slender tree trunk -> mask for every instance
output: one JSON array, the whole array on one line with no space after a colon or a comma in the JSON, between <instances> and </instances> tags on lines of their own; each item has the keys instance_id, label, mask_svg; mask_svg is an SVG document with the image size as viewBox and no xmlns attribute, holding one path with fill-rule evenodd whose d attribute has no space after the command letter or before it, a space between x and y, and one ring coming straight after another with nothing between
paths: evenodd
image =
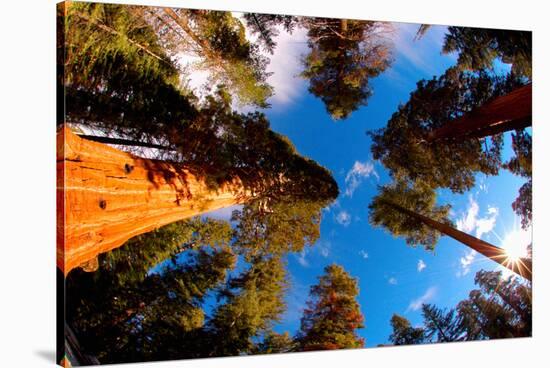
<instances>
[{"instance_id":1,"label":"slender tree trunk","mask_svg":"<svg viewBox=\"0 0 550 368\"><path fill-rule=\"evenodd\" d=\"M195 176L186 169L163 161L144 159L101 143L82 139L65 127L57 133L57 266L66 274L75 267L92 264L97 256L120 246L132 237L148 232L167 224L215 210L246 202L252 195L243 188L242 182L238 180L224 184L216 189L209 188L203 179Z\"/></svg>"},{"instance_id":2,"label":"slender tree trunk","mask_svg":"<svg viewBox=\"0 0 550 368\"><path fill-rule=\"evenodd\" d=\"M510 262L505 250L468 234L464 232L460 231L449 225L435 221L425 216L405 208L392 202L386 201L384 203L400 212L415 218L426 225L460 242L470 248L498 263L530 281L532 274L532 263L530 259L523 258L516 262Z\"/></svg>"},{"instance_id":3,"label":"slender tree trunk","mask_svg":"<svg viewBox=\"0 0 550 368\"><path fill-rule=\"evenodd\" d=\"M523 129L531 125L532 111L532 83L518 88L506 95L498 97L484 105L461 117L449 122L442 127L431 132L427 139L428 142L444 139L464 137L465 136L480 138L517 129Z\"/></svg>"}]
</instances>

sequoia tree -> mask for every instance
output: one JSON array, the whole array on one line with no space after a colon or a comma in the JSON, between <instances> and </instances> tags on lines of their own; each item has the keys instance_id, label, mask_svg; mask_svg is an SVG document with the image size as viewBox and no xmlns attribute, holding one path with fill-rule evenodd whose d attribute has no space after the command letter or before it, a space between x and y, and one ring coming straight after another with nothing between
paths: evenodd
<instances>
[{"instance_id":1,"label":"sequoia tree","mask_svg":"<svg viewBox=\"0 0 550 368\"><path fill-rule=\"evenodd\" d=\"M77 138L66 128L58 135L58 190L60 247L58 256L59 266L67 272L78 265L93 261L96 255L121 245L131 237L180 219L255 199L264 206L282 200L316 202L319 210L337 196L337 186L329 172L312 161L299 155L288 139L270 130L267 118L261 113L239 113L232 110L230 93L223 89L199 102L191 93L180 88L174 81L178 70L161 54L155 33L143 20L127 9L120 12L106 5L79 5L68 9L65 23L70 30L61 48L67 49L64 70L66 121L101 135L97 140L115 139L114 143L148 147L140 157L100 143ZM139 34L133 35L124 24L139 20ZM106 24L116 32L108 32L96 24ZM89 45L85 34L95 41ZM86 78L82 77L82 69L87 71Z\"/></svg>"},{"instance_id":2,"label":"sequoia tree","mask_svg":"<svg viewBox=\"0 0 550 368\"><path fill-rule=\"evenodd\" d=\"M309 300L303 314L299 332L296 338L298 351L327 350L364 347L364 339L358 336L356 330L363 327L364 318L360 310L359 304L355 299L359 292L356 279L352 277L339 265L333 264L325 267L323 275L319 277L319 283L311 287Z\"/></svg>"},{"instance_id":3,"label":"sequoia tree","mask_svg":"<svg viewBox=\"0 0 550 368\"><path fill-rule=\"evenodd\" d=\"M452 192L462 193L474 187L476 174L497 175L501 168L507 168L515 173L528 177L529 181L520 191L520 195L513 205L514 210L522 217L522 222L525 227L530 223L531 202L530 169L530 134L524 129L531 125L531 84L523 85L524 81L512 74L504 77L491 76L485 72L462 72L452 67L442 77L420 81L406 104L400 106L384 128L369 133L373 141L371 149L374 158L380 160L388 169L393 177L401 176L413 181L422 181L432 188L449 188ZM513 145L519 157L508 163L502 163L501 152L504 132L515 131ZM519 158L524 169L519 169Z\"/></svg>"},{"instance_id":4,"label":"sequoia tree","mask_svg":"<svg viewBox=\"0 0 550 368\"><path fill-rule=\"evenodd\" d=\"M440 236L445 235L449 236L488 258L498 263L530 281L532 274L532 264L530 259L523 258L516 260L509 257L505 250L454 228L447 216L450 206L440 206L436 205L435 191L425 184L421 182L410 183L402 180L380 187L378 195L374 197L369 207L369 220L373 225L383 227L396 236L404 236L409 245L422 244L427 250L433 250Z\"/></svg>"},{"instance_id":5,"label":"sequoia tree","mask_svg":"<svg viewBox=\"0 0 550 368\"><path fill-rule=\"evenodd\" d=\"M455 138L452 134L444 141L432 138L433 131L452 123L454 119L464 116L488 102L520 87L522 82L512 76L504 77L493 77L482 71L477 74L462 72L451 68L441 77L418 82L416 90L412 92L409 101L403 105L393 114L386 127L369 133L373 141L371 149L374 158L380 160L394 177L398 171L412 180L420 179L434 188L448 188L455 192L461 193L473 187L475 174L479 172L489 175L496 175L501 165L502 134L492 134L489 145L486 138L461 136ZM517 129L513 125L509 130ZM462 124L455 124L456 128Z\"/></svg>"},{"instance_id":6,"label":"sequoia tree","mask_svg":"<svg viewBox=\"0 0 550 368\"><path fill-rule=\"evenodd\" d=\"M234 267L236 259L229 245L227 232L232 233L229 225L219 221L209 220L194 220L176 223L133 239L124 246L99 256L99 269L92 273L76 270L67 276L67 322L74 330L83 346L103 363L116 363L167 358L180 348L170 341L202 326L205 316L202 305L207 292L220 285L225 279L228 271ZM146 268L156 264L149 256L169 253L175 256L185 250L185 261L175 258L153 272ZM190 249L177 249L182 245L197 244ZM126 266L129 261L136 266L136 271Z\"/></svg>"}]
</instances>

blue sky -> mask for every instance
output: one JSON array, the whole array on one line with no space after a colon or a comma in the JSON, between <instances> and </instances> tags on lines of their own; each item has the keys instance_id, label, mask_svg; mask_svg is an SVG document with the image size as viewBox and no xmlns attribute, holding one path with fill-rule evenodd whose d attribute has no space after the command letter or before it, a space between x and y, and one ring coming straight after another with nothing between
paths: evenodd
<instances>
[{"instance_id":1,"label":"blue sky","mask_svg":"<svg viewBox=\"0 0 550 368\"><path fill-rule=\"evenodd\" d=\"M287 296L288 309L275 331L295 333L299 327L299 320L311 285L315 284L324 267L334 262L340 264L359 281L360 293L358 300L365 318L365 328L358 333L366 339L366 347L386 343L391 331L389 321L393 313L404 315L415 325L421 324L422 320L419 308L423 302L434 303L441 307L451 307L468 296L469 291L475 288L474 275L478 269L496 270L496 264L471 251L463 245L447 237L442 237L433 253L406 245L404 239L393 237L384 230L369 225L367 207L378 186L389 182L387 171L378 163L373 161L370 152L370 140L365 131L383 127L399 104L405 102L419 80L440 75L457 60L454 55L442 55L440 51L446 27L432 27L421 40L413 40L418 24L394 24L394 33L390 36L394 44L394 62L391 68L372 81L374 92L367 105L354 112L347 120L335 122L331 119L321 101L307 92L307 82L297 77L301 69L300 58L307 50L304 31L299 29L291 35L281 32L275 53L271 58L270 70L274 73L270 80L277 94L271 99L272 107L265 111L271 122L272 129L289 137L301 154L313 159L331 170L340 188L340 196L330 208L324 210L320 238L313 247L305 249L302 253L288 255L288 268L291 287ZM529 242L530 233L519 231L519 220L512 211L511 205L524 181L504 170L496 178L478 175L475 188L462 195L455 195L445 190L439 191L439 202L453 204L451 218L458 228L500 246L513 236L524 242ZM228 218L231 210L225 209L210 215L220 218ZM505 138L505 157L511 154L510 137ZM508 66L500 64L499 68L507 69Z\"/></svg>"}]
</instances>

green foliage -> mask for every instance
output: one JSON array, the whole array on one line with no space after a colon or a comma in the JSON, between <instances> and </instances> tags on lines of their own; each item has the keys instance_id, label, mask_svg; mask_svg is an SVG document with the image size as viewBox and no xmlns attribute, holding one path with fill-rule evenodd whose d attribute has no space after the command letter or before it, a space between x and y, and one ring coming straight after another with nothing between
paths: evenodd
<instances>
[{"instance_id":1,"label":"green foliage","mask_svg":"<svg viewBox=\"0 0 550 368\"><path fill-rule=\"evenodd\" d=\"M501 272L481 271L477 272L475 280L481 289L472 291L468 299L459 303L458 308L461 317L461 321L469 337L487 338L531 337L532 327L532 292L531 285L522 282L517 278L503 278Z\"/></svg>"},{"instance_id":2,"label":"green foliage","mask_svg":"<svg viewBox=\"0 0 550 368\"><path fill-rule=\"evenodd\" d=\"M408 245L414 245L420 244L429 250L433 250L441 234L436 230L428 226L411 216L396 209L393 205L397 205L427 217L433 220L451 225L447 217L450 207L449 205L441 206L436 205L436 192L428 186L421 182L416 182L412 184L402 180L399 180L394 183L379 187L379 192L373 199L369 207L369 220L372 225L384 227L388 231L395 236L404 236Z\"/></svg>"},{"instance_id":3,"label":"green foliage","mask_svg":"<svg viewBox=\"0 0 550 368\"><path fill-rule=\"evenodd\" d=\"M433 305L425 304L422 307L422 312L424 320L426 338L429 339L435 338L436 342L444 342L461 341L463 338L463 329L459 320L455 309L446 310L444 309L440 309Z\"/></svg>"},{"instance_id":4,"label":"green foliage","mask_svg":"<svg viewBox=\"0 0 550 368\"><path fill-rule=\"evenodd\" d=\"M247 13L244 16L247 28L253 35L257 35L259 44L261 45L263 49L273 55L277 43L273 40L279 35L279 28L283 28L286 32L291 33L299 22L299 18L294 16L269 14Z\"/></svg>"},{"instance_id":5,"label":"green foliage","mask_svg":"<svg viewBox=\"0 0 550 368\"><path fill-rule=\"evenodd\" d=\"M270 330L274 322L278 321L286 307L283 299L287 286L285 265L281 258L275 257L257 257L251 260L251 265L244 273L229 281L221 294L227 300L215 310L212 317L208 322L207 328L213 342L210 347L212 356L227 356L249 353L254 349L253 338L258 336L262 333Z\"/></svg>"},{"instance_id":6,"label":"green foliage","mask_svg":"<svg viewBox=\"0 0 550 368\"><path fill-rule=\"evenodd\" d=\"M392 61L389 43L385 42L383 34L391 32L388 25L382 22L376 22L342 19L285 16L247 13L245 17L248 27L252 33L258 35L258 42L271 54L276 46L274 39L282 28L290 34L296 26L306 28L310 51L303 61L304 69L300 76L309 80L309 91L324 102L327 111L334 120L346 119L351 113L367 103L368 98L373 94L369 81L387 69Z\"/></svg>"},{"instance_id":7,"label":"green foliage","mask_svg":"<svg viewBox=\"0 0 550 368\"><path fill-rule=\"evenodd\" d=\"M485 140L462 137L455 139L449 139L442 142L429 140L430 133L495 97L502 95L517 87L520 82L512 76L506 77L494 77L482 72L475 74L467 72L459 72L451 67L443 76L429 80L423 80L417 83L417 89L411 93L409 101L403 105L393 114L386 127L369 133L373 142L371 149L374 159L380 160L394 177L401 174L411 180L420 180L428 184L433 188L448 188L457 193L462 193L472 188L475 183L475 174L479 172L489 175L496 175L501 165L502 135L491 136L491 145Z\"/></svg>"},{"instance_id":8,"label":"green foliage","mask_svg":"<svg viewBox=\"0 0 550 368\"><path fill-rule=\"evenodd\" d=\"M164 143L168 140L166 136L169 131L177 131L195 118L197 111L192 105L193 97L179 88L179 78L177 69L157 42L157 37L144 20L134 14L131 7L121 5L80 3L73 2L68 7L65 19L65 44L58 45L58 49L64 49L64 57L58 58L58 62L64 63L60 68L64 75L64 79L58 88L65 88L61 94L66 101L65 118L70 122L80 123L86 126L103 130L108 134L127 137L138 141Z\"/></svg>"},{"instance_id":9,"label":"green foliage","mask_svg":"<svg viewBox=\"0 0 550 368\"><path fill-rule=\"evenodd\" d=\"M200 57L200 62L190 68L192 70L200 69L209 71L210 78L209 84L213 86L222 85L234 95L236 101L241 105L253 105L259 107L269 107L267 100L273 93L273 89L266 81L270 74L265 71L269 60L261 54L258 45L250 43L246 38L244 25L229 12L220 11L152 8L148 8L143 12L143 16L155 30L165 48L175 57L179 53Z\"/></svg>"},{"instance_id":10,"label":"green foliage","mask_svg":"<svg viewBox=\"0 0 550 368\"><path fill-rule=\"evenodd\" d=\"M340 266L334 264L325 267L325 273L319 277L319 283L311 287L310 294L311 299L307 302L307 307L304 311L299 332L296 338L299 351L326 350L364 347L364 339L357 336L356 329L362 328L364 319L358 303L355 299L359 292L357 280L353 278Z\"/></svg>"},{"instance_id":11,"label":"green foliage","mask_svg":"<svg viewBox=\"0 0 550 368\"><path fill-rule=\"evenodd\" d=\"M175 262L177 256L182 252L200 247L205 244L218 248L230 244L233 231L227 222L211 219L194 218L189 220L181 221L170 224L148 233L133 238L126 242L124 246L113 250L101 256L100 266L103 273L109 272L114 282L121 286L136 284L143 281L150 269L169 259Z\"/></svg>"},{"instance_id":12,"label":"green foliage","mask_svg":"<svg viewBox=\"0 0 550 368\"><path fill-rule=\"evenodd\" d=\"M528 181L520 188L518 197L512 204L513 210L520 216L523 228L528 230L532 221L532 139L530 134L525 130L521 131L517 131L512 134L512 147L516 155L503 166L515 174L528 178Z\"/></svg>"},{"instance_id":13,"label":"green foliage","mask_svg":"<svg viewBox=\"0 0 550 368\"><path fill-rule=\"evenodd\" d=\"M307 245L312 245L320 237L321 210L324 206L316 202L297 202L293 203L281 201L274 203L268 208L264 208L264 202L252 202L246 205L242 211L234 213L233 220L237 222L236 230L238 235L235 245L240 254L244 255L247 260L262 254L282 255L291 252L300 252Z\"/></svg>"},{"instance_id":14,"label":"green foliage","mask_svg":"<svg viewBox=\"0 0 550 368\"><path fill-rule=\"evenodd\" d=\"M514 74L526 77L530 79L532 72L532 33L529 31L520 31L476 28L462 27L449 27L445 39L443 49L444 53L458 52L458 65L461 69L472 70L492 69L494 61L497 57L505 63L512 64L512 71Z\"/></svg>"},{"instance_id":15,"label":"green foliage","mask_svg":"<svg viewBox=\"0 0 550 368\"><path fill-rule=\"evenodd\" d=\"M424 304L422 307L424 323L422 328L411 329L409 320L394 314L391 321L393 332L389 339L394 345L409 344L415 344L427 342L444 342L478 340L532 336L532 294L531 285L523 282L518 278L508 277L503 277L501 271L487 271L481 270L476 274L475 282L481 288L470 291L469 298L459 302L457 306L448 310L441 309L433 305Z\"/></svg>"},{"instance_id":16,"label":"green foliage","mask_svg":"<svg viewBox=\"0 0 550 368\"><path fill-rule=\"evenodd\" d=\"M301 23L308 31L308 45L311 51L304 59L304 70L301 75L310 81L309 91L322 100L332 118L336 120L345 119L354 111L362 105L366 105L368 98L373 94L369 81L384 71L391 63L390 49L380 36L384 23L366 21L322 18L302 18Z\"/></svg>"},{"instance_id":17,"label":"green foliage","mask_svg":"<svg viewBox=\"0 0 550 368\"><path fill-rule=\"evenodd\" d=\"M421 344L426 342L425 329L417 327L412 327L410 321L400 315L394 314L391 319L390 323L392 327L393 331L389 338L390 342L394 345L402 345Z\"/></svg>"},{"instance_id":18,"label":"green foliage","mask_svg":"<svg viewBox=\"0 0 550 368\"><path fill-rule=\"evenodd\" d=\"M295 343L291 336L290 336L288 332L281 334L272 331L268 331L264 336L262 340L258 343L257 343L252 351L253 354L261 354L284 353L291 352L295 347Z\"/></svg>"},{"instance_id":19,"label":"green foliage","mask_svg":"<svg viewBox=\"0 0 550 368\"><path fill-rule=\"evenodd\" d=\"M69 274L67 280L67 322L77 331L81 344L103 363L115 363L161 359L168 359L181 353L181 347L173 344L187 334L201 328L205 320L203 304L208 292L219 286L226 278L227 271L234 267L236 258L228 246L226 229L212 231L212 224L207 220L201 229L199 220L188 225L202 235L193 235L196 241L203 241L196 250L188 250L186 262L174 262L163 269L161 273L150 273L143 277L141 273L124 275L112 267L117 264L123 264L132 258L137 267L144 267L150 264L148 259L142 259L133 254L137 247L149 248L145 255L152 254L154 246L159 246L159 231L165 239L182 236L182 230L173 226L162 228L155 233L143 235L115 251L117 256L104 256L99 270L94 273L86 273L78 269ZM148 237L153 241L148 243Z\"/></svg>"}]
</instances>

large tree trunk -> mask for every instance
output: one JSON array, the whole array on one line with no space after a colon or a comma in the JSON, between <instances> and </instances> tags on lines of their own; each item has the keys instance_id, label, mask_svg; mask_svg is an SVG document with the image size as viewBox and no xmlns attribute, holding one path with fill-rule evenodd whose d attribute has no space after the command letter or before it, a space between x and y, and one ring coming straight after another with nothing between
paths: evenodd
<instances>
[{"instance_id":1,"label":"large tree trunk","mask_svg":"<svg viewBox=\"0 0 550 368\"><path fill-rule=\"evenodd\" d=\"M523 258L515 262L511 262L508 257L505 250L468 234L464 232L460 231L449 225L435 221L425 216L410 210L392 202L386 201L384 203L398 211L415 218L426 225L456 240L507 268L519 275L531 281L532 273L532 263L530 259Z\"/></svg>"},{"instance_id":2,"label":"large tree trunk","mask_svg":"<svg viewBox=\"0 0 550 368\"><path fill-rule=\"evenodd\" d=\"M101 143L82 139L65 127L57 134L57 266L66 274L75 267L82 266L91 269L98 255L118 247L134 236L148 232L167 224L222 208L245 202L252 197L239 180L224 184L215 190L207 186L204 180L193 175L187 169L163 161L144 159Z\"/></svg>"},{"instance_id":3,"label":"large tree trunk","mask_svg":"<svg viewBox=\"0 0 550 368\"><path fill-rule=\"evenodd\" d=\"M444 139L464 137L466 136L480 138L512 130L521 129L531 126L532 110L532 83L518 88L506 95L498 97L484 105L461 117L449 122L442 127L431 132L427 139L428 142Z\"/></svg>"}]
</instances>

